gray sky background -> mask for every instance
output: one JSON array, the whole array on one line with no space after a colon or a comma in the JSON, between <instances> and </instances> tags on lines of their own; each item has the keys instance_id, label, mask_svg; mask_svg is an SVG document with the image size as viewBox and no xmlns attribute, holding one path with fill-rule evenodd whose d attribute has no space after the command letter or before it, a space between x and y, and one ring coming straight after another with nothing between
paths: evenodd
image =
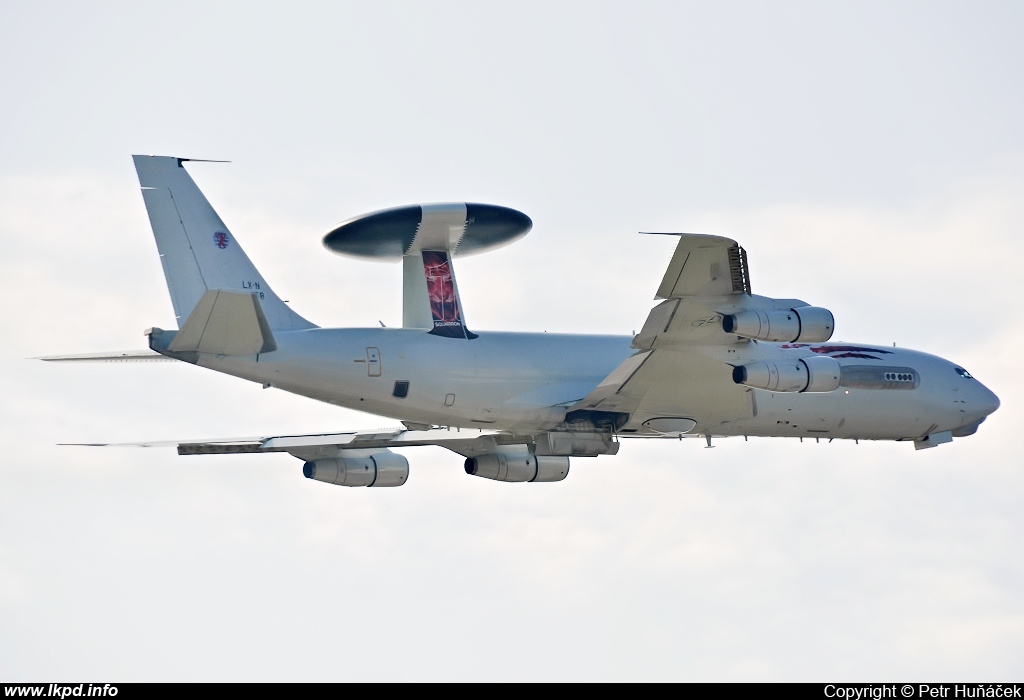
<instances>
[{"instance_id":1,"label":"gray sky background","mask_svg":"<svg viewBox=\"0 0 1024 700\"><path fill-rule=\"evenodd\" d=\"M1024 475L1019 464L1022 228L1024 216L1023 6L1019 3L288 3L65 4L0 1L0 440L0 680L178 680L1019 680L1024 670ZM498 252L457 261L460 289L471 328L626 333L641 327L675 242L637 230L694 230L735 237L748 249L755 292L804 299L835 311L838 339L910 346L959 361L999 395L1004 405L970 438L920 453L903 444L816 444L782 440L626 442L617 457L575 461L569 479L557 485L508 485L465 476L458 456L433 448L406 451L414 471L403 489L343 489L306 481L290 456L179 458L170 450L58 448L57 442L191 438L391 425L186 365L54 365L26 360L37 355L144 347L144 328L175 323L131 161L132 152L231 160L231 165L193 164L194 177L278 293L319 325L400 325L400 268L333 257L319 242L332 223L373 209L421 201L484 201L520 208L536 222L530 236Z\"/></svg>"}]
</instances>

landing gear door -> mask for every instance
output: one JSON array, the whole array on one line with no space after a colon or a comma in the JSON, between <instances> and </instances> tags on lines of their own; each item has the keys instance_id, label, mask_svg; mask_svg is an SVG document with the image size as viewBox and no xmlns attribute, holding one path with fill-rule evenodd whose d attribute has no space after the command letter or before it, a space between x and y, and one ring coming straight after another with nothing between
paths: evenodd
<instances>
[{"instance_id":1,"label":"landing gear door","mask_svg":"<svg viewBox=\"0 0 1024 700\"><path fill-rule=\"evenodd\" d=\"M369 377L377 377L381 376L381 359L379 349L375 347L366 347L366 360Z\"/></svg>"}]
</instances>

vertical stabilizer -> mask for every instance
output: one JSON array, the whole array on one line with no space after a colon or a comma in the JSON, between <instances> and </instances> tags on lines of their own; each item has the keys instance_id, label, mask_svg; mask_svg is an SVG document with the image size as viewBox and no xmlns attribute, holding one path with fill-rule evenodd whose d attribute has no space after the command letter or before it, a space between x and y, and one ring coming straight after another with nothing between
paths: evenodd
<instances>
[{"instance_id":1,"label":"vertical stabilizer","mask_svg":"<svg viewBox=\"0 0 1024 700\"><path fill-rule=\"evenodd\" d=\"M270 328L284 330L316 327L290 309L273 291L254 266L182 165L187 159L137 155L133 157L179 327L193 311L207 290L223 290L253 294L258 299Z\"/></svg>"}]
</instances>

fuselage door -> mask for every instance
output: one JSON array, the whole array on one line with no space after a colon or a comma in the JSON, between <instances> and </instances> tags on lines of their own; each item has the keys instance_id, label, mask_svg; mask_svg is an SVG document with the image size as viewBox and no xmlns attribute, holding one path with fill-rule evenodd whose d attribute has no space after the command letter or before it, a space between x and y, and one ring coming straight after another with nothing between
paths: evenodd
<instances>
[{"instance_id":1,"label":"fuselage door","mask_svg":"<svg viewBox=\"0 0 1024 700\"><path fill-rule=\"evenodd\" d=\"M368 373L369 377L377 377L381 376L381 358L379 349L375 347L366 347L366 358Z\"/></svg>"}]
</instances>

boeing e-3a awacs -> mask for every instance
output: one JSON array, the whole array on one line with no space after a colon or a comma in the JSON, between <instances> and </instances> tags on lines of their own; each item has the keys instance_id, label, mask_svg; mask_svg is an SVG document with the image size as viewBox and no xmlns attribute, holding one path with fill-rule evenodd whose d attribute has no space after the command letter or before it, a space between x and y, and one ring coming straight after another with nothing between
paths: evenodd
<instances>
[{"instance_id":1,"label":"boeing e-3a awacs","mask_svg":"<svg viewBox=\"0 0 1024 700\"><path fill-rule=\"evenodd\" d=\"M745 251L733 239L682 233L646 322L635 337L471 331L466 323L452 266L454 256L485 251L524 236L533 224L525 214L504 207L469 203L414 205L363 215L340 224L323 238L325 246L338 254L403 263L403 328L320 328L291 309L273 292L186 171L180 157L133 156L179 326L179 330L148 329L150 351L51 357L55 360L167 359L182 361L340 406L401 420L405 429L172 443L182 455L286 452L302 460L305 477L343 486L400 486L409 478L409 462L391 449L436 444L464 456L466 473L505 482L552 482L567 477L570 458L617 454L621 438L755 436L906 441L924 449L970 435L999 404L996 396L960 366L930 354L891 347L832 342L833 313L794 299L776 299L752 294Z\"/></svg>"}]
</instances>

